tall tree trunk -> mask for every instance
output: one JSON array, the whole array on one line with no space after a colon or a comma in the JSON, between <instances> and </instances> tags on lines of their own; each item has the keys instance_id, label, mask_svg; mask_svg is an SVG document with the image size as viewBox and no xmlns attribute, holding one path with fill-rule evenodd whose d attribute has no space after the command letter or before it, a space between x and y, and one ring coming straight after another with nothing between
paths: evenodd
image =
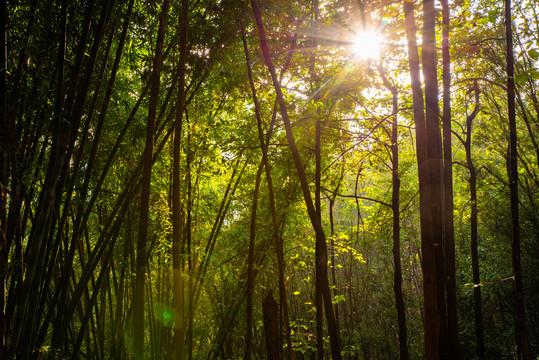
<instances>
[{"instance_id":1,"label":"tall tree trunk","mask_svg":"<svg viewBox=\"0 0 539 360\"><path fill-rule=\"evenodd\" d=\"M336 253L335 246L335 239L334 214L334 206L336 198L344 177L344 163L341 169L341 174L334 192L333 196L329 198L329 206L328 206L330 226L330 237L331 235L330 244L330 252L331 272L332 282L334 289L333 293L335 298L339 293L339 288L337 280L336 269L337 267L335 253ZM337 325L340 329L339 304L336 304L335 309L335 316Z\"/></svg>"},{"instance_id":2,"label":"tall tree trunk","mask_svg":"<svg viewBox=\"0 0 539 360\"><path fill-rule=\"evenodd\" d=\"M7 194L9 158L10 154L8 150L9 144L9 138L8 134L9 128L9 121L7 113L7 93L6 89L7 67L7 45L6 41L7 9L7 1L1 1L0 4L0 99L0 146L2 149L0 155L0 358L5 358L6 332L5 305L6 295L6 273L9 250L7 246L7 240L6 236L7 230Z\"/></svg>"},{"instance_id":3,"label":"tall tree trunk","mask_svg":"<svg viewBox=\"0 0 539 360\"><path fill-rule=\"evenodd\" d=\"M47 262L54 264L54 259L58 246L53 243L55 230L59 231L57 242L61 241L61 229L56 226L62 200L62 192L67 189L66 185L72 163L72 155L77 144L77 137L85 109L85 105L103 37L110 17L110 12L114 6L115 0L105 0L102 4L98 20L92 35L93 43L88 57L86 54L86 47L93 15L93 4L89 4L85 11L84 27L76 51L75 67L71 79L70 91L65 92L65 105L62 97L61 103L56 104L58 113L61 120L55 127L55 134L58 138L57 145L50 148L53 155L48 161L54 162L49 167L45 182L51 181L54 185L53 197L49 200L50 192L39 199L44 203L44 219L47 223L46 232L42 234L41 226L32 227L32 233L36 233L36 242L41 242L39 259L37 267L45 269ZM64 271L59 290L59 298L56 308L61 310L57 312L51 343L52 348L57 349L64 340L65 331L70 320L67 314L71 311L65 311L67 304L69 278L72 271ZM29 284L33 289L42 288L48 285L40 279L47 273L43 270ZM82 67L82 63L86 63L84 76L79 77ZM33 318L32 312L35 306L31 304L28 318ZM66 268L72 270L72 260L66 262ZM45 299L45 294L41 297L32 295L33 299ZM30 328L38 329L40 325L34 323ZM25 346L29 351L31 346ZM27 296L25 290L22 295ZM43 301L40 308L44 306Z\"/></svg>"},{"instance_id":4,"label":"tall tree trunk","mask_svg":"<svg viewBox=\"0 0 539 360\"><path fill-rule=\"evenodd\" d=\"M154 142L155 122L159 96L160 80L160 76L163 59L163 47L167 20L168 16L169 0L163 0L159 24L153 68L150 78L150 95L146 135L146 142L144 154L139 226L137 245L135 289L133 295L133 315L134 337L134 350L135 356L139 359L144 359L144 316L146 261L147 261L146 248L148 233L149 202L150 194L152 165Z\"/></svg>"},{"instance_id":5,"label":"tall tree trunk","mask_svg":"<svg viewBox=\"0 0 539 360\"><path fill-rule=\"evenodd\" d=\"M188 0L182 0L181 13L180 36L180 49L178 79L178 96L174 129L173 177L172 184L172 215L173 237L173 292L175 316L174 335L174 358L178 360L184 360L184 343L185 339L184 318L184 295L183 266L181 236L182 238L182 209L180 195L180 172L181 142L183 118L183 113L185 110L186 94L185 96L187 41L188 21Z\"/></svg>"},{"instance_id":6,"label":"tall tree trunk","mask_svg":"<svg viewBox=\"0 0 539 360\"><path fill-rule=\"evenodd\" d=\"M286 284L284 278L284 267L283 250L282 241L278 229L273 183L267 153L276 118L276 110L274 107L274 111L265 141L262 126L262 118L260 110L260 104L258 100L256 89L254 83L249 53L243 27L242 29L242 37L250 87L254 105L259 140L262 153L262 162L264 166L266 177L270 207L272 218L273 236L278 268L279 294L279 299L281 304L284 321L286 342L287 346L288 359L293 360L294 356L292 343L288 311L288 304L286 292Z\"/></svg>"},{"instance_id":7,"label":"tall tree trunk","mask_svg":"<svg viewBox=\"0 0 539 360\"><path fill-rule=\"evenodd\" d=\"M321 236L318 232L316 235L315 248L315 296L316 320L317 360L324 360L324 343L323 338L324 334L323 319L323 298L322 294L323 284L323 270L320 265L321 250ZM322 132L321 115L319 109L316 109L315 120L315 144L314 148L315 158L315 189L314 193L315 211L320 222L319 226L322 227L321 220L321 130ZM319 12L319 7L318 0L313 0L312 20L311 29L311 47L309 67L311 88L311 93L314 94L316 90L316 75L315 71L316 59L316 48L317 44L316 37L317 24Z\"/></svg>"},{"instance_id":8,"label":"tall tree trunk","mask_svg":"<svg viewBox=\"0 0 539 360\"><path fill-rule=\"evenodd\" d=\"M423 96L419 73L419 58L417 46L415 19L413 15L413 3L407 1L403 2L411 79L418 165L422 254L424 309L425 359L447 358L446 336L445 281L444 262L442 249L443 231L442 206L442 150L439 123L438 91L436 62L435 23L435 9L433 0L423 0L423 76L425 83L425 106L423 106Z\"/></svg>"},{"instance_id":9,"label":"tall tree trunk","mask_svg":"<svg viewBox=\"0 0 539 360\"><path fill-rule=\"evenodd\" d=\"M257 0L251 0L251 3L256 22L262 50L265 61L271 76L273 85L275 89L277 101L279 105L286 132L287 139L298 174L303 195L311 223L316 233L320 238L321 255L318 261L324 275L322 281L323 290L322 288L324 306L330 339L332 353L334 360L341 360L341 355L340 336L335 319L327 274L327 248L325 236L315 209L306 178L304 167L297 148L292 130L292 126L289 118L285 101L277 75L271 59L268 45L262 20L259 6Z\"/></svg>"},{"instance_id":10,"label":"tall tree trunk","mask_svg":"<svg viewBox=\"0 0 539 360\"><path fill-rule=\"evenodd\" d=\"M448 358L446 305L445 300L445 284L446 280L443 251L443 229L442 206L443 193L442 174L442 145L439 119L438 90L435 23L436 15L434 0L423 0L423 31L422 44L423 50L422 54L423 74L425 85L425 122L427 135L428 159L429 182L431 195L430 208L431 219L429 239L422 244L423 251L424 273L425 278L436 276L435 283L438 319L435 314L425 314L426 322L437 323L439 329L437 333L439 346L438 350L440 358L444 359ZM435 290L425 287L425 303L430 295L426 293ZM434 251L434 265L429 258L430 251Z\"/></svg>"},{"instance_id":11,"label":"tall tree trunk","mask_svg":"<svg viewBox=\"0 0 539 360\"><path fill-rule=\"evenodd\" d=\"M408 53L411 82L416 140L420 201L420 215L421 231L424 304L425 316L424 320L425 354L426 359L437 359L439 355L439 335L440 322L438 314L435 253L432 232L432 215L430 206L431 202L430 180L427 158L427 139L423 98L423 92L421 86L418 49L416 37L416 28L412 2L403 1L403 8L405 16L405 26L408 45ZM428 40L424 39L423 43L427 46ZM428 79L432 78L432 69Z\"/></svg>"},{"instance_id":12,"label":"tall tree trunk","mask_svg":"<svg viewBox=\"0 0 539 360\"><path fill-rule=\"evenodd\" d=\"M480 109L479 100L479 88L475 79L473 87L475 105L472 113L467 116L466 123L465 139L460 136L456 135L463 145L465 149L466 157L466 164L460 164L467 168L470 175L469 179L471 211L470 216L470 241L472 265L474 304L475 330L476 340L476 350L478 359L485 359L485 354L482 313L482 307L478 246L478 219L477 196L477 172L472 159L472 148L471 146L473 122Z\"/></svg>"},{"instance_id":13,"label":"tall tree trunk","mask_svg":"<svg viewBox=\"0 0 539 360\"><path fill-rule=\"evenodd\" d=\"M42 269L38 264L41 257L40 252L43 246L45 234L48 233L49 217L52 210L56 191L59 191L57 183L68 142L68 130L61 120L64 116L63 109L65 89L64 84L64 72L66 44L67 18L67 2L63 0L61 6L60 13L61 25L57 60L55 102L54 110L52 143L45 181L41 191L37 209L36 208L29 241L32 245L26 248L26 260L29 265L25 271L24 282L21 287L21 293L18 298L12 340L15 345L15 352L18 357L24 358L32 346L28 343L32 335L32 326L28 324L33 322L31 300L31 295L40 295L39 288L40 284L34 287L32 283L36 274L40 274Z\"/></svg>"},{"instance_id":14,"label":"tall tree trunk","mask_svg":"<svg viewBox=\"0 0 539 360\"><path fill-rule=\"evenodd\" d=\"M447 301L447 332L448 355L450 359L460 359L458 331L458 324L456 290L455 249L454 233L453 196L452 158L451 135L451 78L449 38L450 20L450 13L448 4L448 0L440 0L442 8L442 71L443 93L443 113L442 117L443 135L443 172L444 196L443 200L444 206L443 212L444 222L444 234L443 232L444 244L443 249L445 256L445 281Z\"/></svg>"},{"instance_id":15,"label":"tall tree trunk","mask_svg":"<svg viewBox=\"0 0 539 360\"><path fill-rule=\"evenodd\" d=\"M56 305L56 309L63 309L65 298L58 300L61 293L65 294L73 268L73 261L76 249L81 240L81 236L84 226L82 220L91 179L95 172L94 166L107 110L113 91L116 76L123 53L123 49L130 21L133 4L133 0L131 0L128 7L114 62L99 115L99 119L95 131L89 158L86 163L84 181L82 189L77 191L79 201L71 235L71 242L64 256L64 265L61 272L60 284L54 292L52 303ZM52 252L51 265L44 282L44 290L48 291L51 278L56 271L53 267L55 255L60 247L62 230L69 219L71 207L64 206L62 217L55 230L58 234ZM71 199L75 186L83 156L88 154L84 150L87 137L83 137L80 143L78 152L74 162L72 176L65 195L67 204ZM96 103L100 93L100 85L95 91L92 102L87 112L88 116L82 134L87 133L90 126ZM41 347L54 312L50 311L43 322L36 343L36 347ZM104 74L108 57L115 33L114 31L109 31L109 38L100 72L98 76L100 84ZM99 194L99 189L93 188L94 195Z\"/></svg>"},{"instance_id":16,"label":"tall tree trunk","mask_svg":"<svg viewBox=\"0 0 539 360\"><path fill-rule=\"evenodd\" d=\"M470 191L471 213L470 218L471 234L470 238L471 242L471 249L472 267L474 290L474 307L475 325L476 339L477 357L481 360L485 360L485 353L482 308L478 247L478 219L477 196L477 172L472 160L471 149L472 129L473 121L479 111L479 90L477 86L477 81L474 82L475 104L474 111L467 117L466 126L466 134L465 147L467 163L467 167L470 173L469 183L470 185Z\"/></svg>"},{"instance_id":17,"label":"tall tree trunk","mask_svg":"<svg viewBox=\"0 0 539 360\"><path fill-rule=\"evenodd\" d=\"M245 349L245 360L251 360L252 356L252 326L253 320L252 301L254 282L254 251L255 241L256 219L257 206L259 189L264 163L262 160L257 171L253 196L253 202L251 210L251 216L249 240L248 261L248 265L246 291L246 326ZM243 26L242 29L242 39L246 61L248 74L254 102L256 116L258 121L260 117L259 109L259 105L254 88L252 77L252 73L248 49Z\"/></svg>"},{"instance_id":18,"label":"tall tree trunk","mask_svg":"<svg viewBox=\"0 0 539 360\"><path fill-rule=\"evenodd\" d=\"M187 213L185 234L186 238L186 250L188 266L188 309L187 341L188 345L188 360L192 360L193 356L193 350L194 304L193 302L194 298L194 278L193 274L194 266L193 262L194 258L192 248L192 210L193 206L192 183L192 166L193 158L192 137L193 130L195 129L195 124L191 123L188 117L188 113L186 110L186 119L188 123L187 149L186 160L186 172L187 194Z\"/></svg>"},{"instance_id":19,"label":"tall tree trunk","mask_svg":"<svg viewBox=\"0 0 539 360\"><path fill-rule=\"evenodd\" d=\"M251 210L251 214L249 238L248 261L248 266L246 290L246 323L245 354L245 360L252 360L252 326L253 320L252 302L254 283L254 252L256 233L256 219L257 209L259 190L264 163L261 161L256 174L255 187L253 194L253 201Z\"/></svg>"},{"instance_id":20,"label":"tall tree trunk","mask_svg":"<svg viewBox=\"0 0 539 360\"><path fill-rule=\"evenodd\" d=\"M392 123L391 134L392 187L392 200L391 204L393 216L393 249L392 249L394 264L394 282L393 286L398 318L399 347L400 359L405 360L409 359L409 355L407 343L406 316L405 305L402 286L402 270L400 246L400 188L399 165L398 128L398 121L397 117L398 107L398 94L397 90L388 80L385 75L382 63L380 63L379 69L384 85L392 94L392 113L394 114Z\"/></svg>"},{"instance_id":21,"label":"tall tree trunk","mask_svg":"<svg viewBox=\"0 0 539 360\"><path fill-rule=\"evenodd\" d=\"M400 193L399 160L398 139L397 116L395 115L392 126L392 192L393 231L393 244L394 274L394 290L396 302L396 306L398 315L399 335L399 343L400 359L405 360L409 358L407 342L406 317L404 297L402 287L402 271L400 245ZM393 112L396 114L397 110L397 93L395 90L392 95L393 97Z\"/></svg>"},{"instance_id":22,"label":"tall tree trunk","mask_svg":"<svg viewBox=\"0 0 539 360\"><path fill-rule=\"evenodd\" d=\"M510 193L511 213L512 235L512 260L514 279L515 311L515 333L516 337L518 358L526 360L531 359L531 354L525 321L525 313L523 289L521 260L519 218L518 199L518 169L517 140L515 106L514 62L512 31L511 4L511 0L505 0L505 24L506 46L506 62L508 109L509 131L510 140L509 147L508 172Z\"/></svg>"}]
</instances>

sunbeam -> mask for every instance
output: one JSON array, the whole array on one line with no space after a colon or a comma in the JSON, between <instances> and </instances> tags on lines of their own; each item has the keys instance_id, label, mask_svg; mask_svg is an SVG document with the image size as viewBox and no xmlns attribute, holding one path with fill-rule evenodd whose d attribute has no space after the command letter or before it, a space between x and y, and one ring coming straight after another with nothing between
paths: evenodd
<instances>
[{"instance_id":1,"label":"sunbeam","mask_svg":"<svg viewBox=\"0 0 539 360\"><path fill-rule=\"evenodd\" d=\"M351 44L351 51L354 56L360 59L368 60L371 59L376 59L380 57L381 43L381 37L379 33L374 31L363 31L357 33L354 37Z\"/></svg>"}]
</instances>

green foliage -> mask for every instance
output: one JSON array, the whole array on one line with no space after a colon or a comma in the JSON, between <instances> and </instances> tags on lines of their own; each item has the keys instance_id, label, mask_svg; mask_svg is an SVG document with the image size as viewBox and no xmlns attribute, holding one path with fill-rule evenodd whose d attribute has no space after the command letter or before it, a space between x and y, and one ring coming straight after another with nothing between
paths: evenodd
<instances>
[{"instance_id":1,"label":"green foliage","mask_svg":"<svg viewBox=\"0 0 539 360\"><path fill-rule=\"evenodd\" d=\"M2 148L2 202L0 218L5 249L6 350L16 358L43 357L132 358L132 308L140 198L139 184L148 113L148 86L155 52L160 2L135 0L122 51L119 40L127 15L128 1L118 1L107 13L103 34L97 32L105 1L67 2L65 53L61 60L62 2L8 2L6 92L4 117L10 138ZM302 193L249 6L238 0L209 1L190 2L186 83L187 97L181 134L174 134L173 125L177 110L180 2L172 2L165 37L165 51L159 95L151 185L145 309L145 359L173 358L174 344L172 213L173 136L181 137L180 165L182 277L185 281L185 296L187 339L193 359L244 357L245 309L249 236L256 176L262 157L241 35L245 31L264 134L272 130L268 150L279 237L283 244L284 270L293 348L298 359L315 356L317 331L324 331L324 348L329 352L327 329L315 329L315 238ZM313 2L261 1L272 59L276 66L311 192L314 194L316 121L321 125L321 215L327 242L331 296L340 326L343 357L398 359L397 318L393 288L392 182L391 123L396 114L398 127L402 275L411 359L423 358L423 309L419 207L416 152L402 3L378 1L355 2L342 0L320 1L318 19L314 21ZM454 195L459 329L463 357L476 356L471 279L469 174L464 147L466 120L474 109L473 79L477 79L480 92L480 110L474 120L471 145L473 161L477 170L479 250L487 358L514 359L514 339L509 198L506 163L508 138L505 84L502 4L484 0L463 0L451 5L452 102ZM539 183L538 114L539 54L537 5L528 0L514 3L515 40L522 252L527 320L533 354L539 353L539 289L538 285ZM253 359L263 358L265 352L262 299L268 291L279 294L269 183L263 170L258 194L254 252L253 329ZM363 28L380 30L385 42L380 60L358 60L351 56L348 42ZM392 97L380 75L378 61L398 95L398 112L393 114ZM111 73L117 50L121 56L117 73ZM90 62L93 47L100 40L93 68ZM79 119L72 119L76 106L83 109ZM89 34L83 39L87 15ZM64 123L65 135L57 128Z\"/></svg>"}]
</instances>

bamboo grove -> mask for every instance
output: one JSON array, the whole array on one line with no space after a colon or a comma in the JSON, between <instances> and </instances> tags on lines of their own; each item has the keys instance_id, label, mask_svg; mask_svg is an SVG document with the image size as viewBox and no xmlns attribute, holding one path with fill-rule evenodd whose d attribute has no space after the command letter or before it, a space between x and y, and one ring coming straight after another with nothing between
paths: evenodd
<instances>
[{"instance_id":1,"label":"bamboo grove","mask_svg":"<svg viewBox=\"0 0 539 360\"><path fill-rule=\"evenodd\" d=\"M539 74L539 7L535 1L449 0L304 0L292 2L281 0L111 0L79 1L23 0L1 2L0 156L0 274L1 280L0 359L386 359L535 359L539 354Z\"/></svg>"}]
</instances>

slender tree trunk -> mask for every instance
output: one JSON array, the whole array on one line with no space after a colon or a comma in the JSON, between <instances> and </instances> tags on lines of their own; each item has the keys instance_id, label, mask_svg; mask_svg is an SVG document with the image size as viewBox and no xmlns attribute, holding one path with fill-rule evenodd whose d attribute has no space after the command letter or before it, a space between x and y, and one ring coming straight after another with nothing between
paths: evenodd
<instances>
[{"instance_id":1,"label":"slender tree trunk","mask_svg":"<svg viewBox=\"0 0 539 360\"><path fill-rule=\"evenodd\" d=\"M442 117L443 127L443 158L444 210L443 216L444 218L444 244L443 249L445 256L445 280L447 300L447 307L448 355L450 359L460 359L458 331L458 324L456 290L455 249L454 233L453 196L452 159L451 134L451 85L449 40L450 18L450 13L448 4L448 0L440 0L442 7L442 22L443 26L442 33L442 70L443 92L443 113Z\"/></svg>"},{"instance_id":2,"label":"slender tree trunk","mask_svg":"<svg viewBox=\"0 0 539 360\"><path fill-rule=\"evenodd\" d=\"M337 267L335 253L335 239L334 216L334 206L336 198L344 177L344 164L341 168L341 174L334 192L334 194L329 200L329 208L330 234L331 238L330 243L330 260L332 265L331 270L332 282L334 289L333 293L335 298L340 293L339 288L337 280L336 269ZM340 329L339 305L340 304L336 304L335 309L335 316L337 325Z\"/></svg>"},{"instance_id":3,"label":"slender tree trunk","mask_svg":"<svg viewBox=\"0 0 539 360\"><path fill-rule=\"evenodd\" d=\"M240 155L233 169L232 174L229 180L219 208L218 213L214 221L211 232L204 250L205 256L198 268L196 275L197 283L194 292L194 304L196 305L201 294L202 288L204 284L204 277L207 271L212 254L215 247L216 241L228 210L233 196L243 175L248 159L244 161L238 175L238 169L242 160Z\"/></svg>"},{"instance_id":4,"label":"slender tree trunk","mask_svg":"<svg viewBox=\"0 0 539 360\"><path fill-rule=\"evenodd\" d=\"M506 59L508 108L509 132L510 139L509 148L509 160L508 173L509 180L511 211L512 237L512 260L514 279L515 309L515 334L516 336L518 359L531 360L531 354L525 321L525 311L523 290L521 261L520 240L518 199L518 164L515 101L514 66L511 8L511 0L505 0Z\"/></svg>"},{"instance_id":5,"label":"slender tree trunk","mask_svg":"<svg viewBox=\"0 0 539 360\"><path fill-rule=\"evenodd\" d=\"M472 162L470 144L468 143L466 148L466 152L468 164L468 168L470 172L470 176L469 180L470 188L471 216L471 248L472 266L474 290L474 305L475 325L477 356L479 360L485 360L485 353L483 327L482 304L481 296L480 275L478 249L478 235L477 222L478 218L477 203L477 172ZM471 121L469 121L469 125L467 128L469 139L471 136Z\"/></svg>"},{"instance_id":6,"label":"slender tree trunk","mask_svg":"<svg viewBox=\"0 0 539 360\"><path fill-rule=\"evenodd\" d=\"M472 270L473 281L475 328L477 356L479 360L485 360L485 355L484 334L483 327L482 304L480 280L479 258L478 249L478 218L477 195L477 172L472 160L471 147L473 121L479 111L479 89L477 85L477 81L475 81L474 86L475 106L473 112L466 118L466 137L464 143L467 163L466 164L470 174L469 182L470 188L470 201L471 205L470 224L470 238L471 248Z\"/></svg>"},{"instance_id":7,"label":"slender tree trunk","mask_svg":"<svg viewBox=\"0 0 539 360\"><path fill-rule=\"evenodd\" d=\"M108 23L110 12L114 5L115 0L103 1L98 21L93 33L93 42L89 56L85 55L90 26L93 15L93 3L88 5L85 11L85 17L83 31L76 49L76 59L69 93L65 93L65 105L62 97L61 104L56 104L63 107L57 109L59 118L64 119L56 128L59 136L58 146L50 150L57 155L49 159L56 164L50 166L51 172L47 174L46 181L52 181L55 185L56 189L53 200L44 200L45 205L51 203L50 218L45 219L48 223L47 232L43 235L49 238L42 244L39 256L41 262L50 261L55 258L61 237L57 239L56 244L52 243L54 231L58 229L61 235L61 229L56 225L62 199L61 192L65 187L72 162L72 155L77 144L76 142L88 95L95 66L99 53L100 46ZM65 263L59 289L59 299L55 307L62 310L57 312L54 327L51 343L52 348L58 348L65 339L65 331L71 319L67 315L71 310L65 311L66 308L70 308L67 303L69 281L73 264L70 252ZM40 274L35 280L34 284L43 284ZM80 77L83 61L86 65L84 75ZM35 233L41 233L39 226ZM35 328L38 329L38 324L34 324ZM44 267L40 263L39 268Z\"/></svg>"},{"instance_id":8,"label":"slender tree trunk","mask_svg":"<svg viewBox=\"0 0 539 360\"><path fill-rule=\"evenodd\" d=\"M1 1L0 4L0 99L0 146L2 149L0 155L0 359L5 358L6 334L6 321L5 314L6 292L6 273L9 250L6 237L7 229L7 194L9 158L10 154L8 150L9 146L9 138L8 134L9 128L9 121L7 113L7 93L6 88L7 66L7 42L6 35L7 13L7 1Z\"/></svg>"},{"instance_id":9,"label":"slender tree trunk","mask_svg":"<svg viewBox=\"0 0 539 360\"><path fill-rule=\"evenodd\" d=\"M288 304L286 292L286 284L284 278L284 267L283 250L282 241L278 229L277 218L273 185L267 152L273 129L276 118L276 110L274 107L274 112L269 129L264 140L260 107L254 83L249 53L243 27L242 29L242 37L250 86L255 110L255 114L257 122L258 135L262 154L262 162L264 166L266 176L272 221L274 243L278 267L279 291L279 296L284 320L288 359L293 360L294 356L292 343L288 311Z\"/></svg>"},{"instance_id":10,"label":"slender tree trunk","mask_svg":"<svg viewBox=\"0 0 539 360\"><path fill-rule=\"evenodd\" d=\"M324 334L323 319L323 298L322 294L323 284L323 270L320 265L321 253L322 249L321 244L321 236L318 232L316 235L315 248L315 296L316 318L317 360L324 360L324 345L323 338ZM315 189L314 193L315 211L320 222L319 226L322 227L321 220L321 138L322 125L320 117L321 115L317 108L315 118L315 144L314 148L315 158ZM310 63L309 65L311 88L311 93L315 94L315 80L316 48L317 44L316 39L316 34L319 8L318 0L313 0L312 28L311 41Z\"/></svg>"},{"instance_id":11,"label":"slender tree trunk","mask_svg":"<svg viewBox=\"0 0 539 360\"><path fill-rule=\"evenodd\" d=\"M150 95L146 136L146 144L144 154L144 161L141 196L139 228L137 244L135 288L133 295L134 354L139 359L144 359L144 317L146 262L146 246L148 234L149 201L150 195L152 165L154 142L155 122L159 96L160 80L160 76L163 59L163 47L167 20L168 16L169 0L163 0L159 24L153 68L150 79Z\"/></svg>"},{"instance_id":12,"label":"slender tree trunk","mask_svg":"<svg viewBox=\"0 0 539 360\"><path fill-rule=\"evenodd\" d=\"M245 349L245 360L251 360L252 356L252 334L253 312L252 310L253 306L252 301L254 282L254 251L255 241L256 219L257 206L259 189L264 163L262 160L257 171L253 196L253 202L251 210L251 216L249 240L248 261L248 265L246 291L246 326ZM248 74L252 91L252 95L255 102L256 115L258 120L259 114L259 106L252 82L252 73L249 54L246 41L243 26L242 28L242 38L246 59Z\"/></svg>"},{"instance_id":13,"label":"slender tree trunk","mask_svg":"<svg viewBox=\"0 0 539 360\"><path fill-rule=\"evenodd\" d=\"M29 241L32 245L27 250L26 260L29 265L26 269L24 279L16 306L15 321L12 339L17 357L24 358L31 346L28 342L32 336L32 325L34 312L31 305L32 297L39 297L39 285L31 286L35 276L40 276L42 269L38 264L41 257L40 252L43 247L45 234L48 233L50 216L53 206L55 195L58 187L57 183L68 142L68 130L61 120L63 116L64 92L64 66L66 46L67 16L67 2L63 0L61 6L60 12L61 24L57 61L56 84L52 142L50 157L44 184L41 191L37 208L35 212Z\"/></svg>"},{"instance_id":14,"label":"slender tree trunk","mask_svg":"<svg viewBox=\"0 0 539 360\"><path fill-rule=\"evenodd\" d=\"M251 215L249 239L248 262L248 266L246 290L246 328L247 326L245 342L245 360L251 360L252 356L252 320L253 316L252 305L253 290L254 284L254 250L256 234L256 219L257 209L259 190L264 163L261 161L257 171L253 196L253 201L251 211Z\"/></svg>"},{"instance_id":15,"label":"slender tree trunk","mask_svg":"<svg viewBox=\"0 0 539 360\"><path fill-rule=\"evenodd\" d=\"M323 249L326 244L322 232L316 232L315 249L315 295L316 317L317 354L317 360L324 360L324 346L323 337L324 333L323 320L323 299L324 277L327 279L328 273L325 274L322 266ZM320 197L321 193L320 189L321 171L321 151L320 147L321 135L321 122L319 116L316 118L315 139L315 159L316 163L315 168L315 207L317 218L319 222L318 226L322 229L321 218L321 201Z\"/></svg>"},{"instance_id":16,"label":"slender tree trunk","mask_svg":"<svg viewBox=\"0 0 539 360\"><path fill-rule=\"evenodd\" d=\"M393 118L391 132L392 176L392 200L391 204L393 215L393 249L392 249L394 265L394 284L393 286L395 297L398 319L399 347L400 359L405 360L409 359L409 355L407 343L406 316L405 305L402 286L402 270L400 246L400 188L399 165L398 130L398 121L397 117L398 107L398 93L396 88L386 78L382 64L380 64L379 69L384 85L392 93L392 108Z\"/></svg>"},{"instance_id":17,"label":"slender tree trunk","mask_svg":"<svg viewBox=\"0 0 539 360\"><path fill-rule=\"evenodd\" d=\"M398 141L397 120L397 116L395 115L392 126L392 178L392 201L393 223L393 248L394 270L394 290L398 315L399 333L399 343L400 359L405 360L409 358L407 342L406 317L405 305L402 287L402 271L400 245L400 178L398 173L399 169ZM393 94L393 103L394 113L396 114L397 101L397 94L395 90Z\"/></svg>"},{"instance_id":18,"label":"slender tree trunk","mask_svg":"<svg viewBox=\"0 0 539 360\"><path fill-rule=\"evenodd\" d=\"M193 274L194 266L193 262L194 258L192 248L192 210L193 206L192 185L192 164L193 160L192 137L192 133L195 128L195 125L191 123L188 117L188 113L186 110L186 119L188 123L187 149L186 164L187 199L187 213L185 234L186 238L186 250L188 266L188 308L188 324L187 328L188 360L192 360L193 356L193 348L194 306L193 301L194 297L194 278Z\"/></svg>"},{"instance_id":19,"label":"slender tree trunk","mask_svg":"<svg viewBox=\"0 0 539 360\"><path fill-rule=\"evenodd\" d=\"M257 26L264 58L272 79L273 85L276 91L276 95L286 132L287 139L292 155L298 175L309 217L317 235L320 239L319 245L321 249L318 266L321 266L322 272L325 276L321 280L323 283L323 299L331 345L332 355L335 360L341 360L340 334L336 324L327 275L327 247L324 232L320 225L320 221L316 213L306 178L304 167L297 148L292 130L292 126L288 114L286 105L279 81L269 53L269 49L262 21L260 9L256 0L251 0L251 3Z\"/></svg>"},{"instance_id":20,"label":"slender tree trunk","mask_svg":"<svg viewBox=\"0 0 539 360\"><path fill-rule=\"evenodd\" d=\"M178 80L178 96L176 113L176 117L174 125L174 151L173 155L172 208L173 242L173 278L175 319L174 332L174 358L178 360L184 360L184 343L185 339L184 318L184 283L182 271L183 266L181 238L182 234L182 209L180 195L180 171L181 143L183 116L185 109L186 58L187 52L188 10L188 0L182 0L181 13L180 36L180 48Z\"/></svg>"},{"instance_id":21,"label":"slender tree trunk","mask_svg":"<svg viewBox=\"0 0 539 360\"><path fill-rule=\"evenodd\" d=\"M118 237L122 222L123 215L127 209L129 202L126 201L123 206L121 214L114 225L107 243L108 248L104 254L100 257L102 260L102 264L97 281L96 281L94 290L86 308L86 312L82 318L82 324L73 349L72 357L77 360L81 344L88 325L88 321L93 314L93 307L96 306L97 296L99 295L105 276L109 276L109 265L112 260L115 244Z\"/></svg>"},{"instance_id":22,"label":"slender tree trunk","mask_svg":"<svg viewBox=\"0 0 539 360\"><path fill-rule=\"evenodd\" d=\"M142 182L141 175L143 162L141 161L127 182L125 189L118 198L111 211L107 214L108 219L105 223L104 227L92 250L75 287L71 292L71 297L63 312L62 321L55 325L52 343L58 349L63 343L69 326L72 322L73 316L78 309L83 295L88 295L88 284L91 280L94 284L93 276L96 268L100 261L106 264L102 259L106 258L106 252L114 244L116 237L115 232L122 220L121 214L125 213L126 206L134 196ZM166 135L156 149L155 154L160 153L168 139ZM132 272L136 271L134 262L132 265ZM98 292L100 290L96 284L94 291ZM107 271L106 266L100 271ZM154 161L157 156L153 156ZM91 245L87 244L88 248Z\"/></svg>"},{"instance_id":23,"label":"slender tree trunk","mask_svg":"<svg viewBox=\"0 0 539 360\"><path fill-rule=\"evenodd\" d=\"M116 51L116 55L99 115L97 127L94 133L94 138L90 154L85 171L84 183L81 190L77 191L79 202L73 226L71 238L71 244L65 256L65 265L62 271L63 278L60 282L64 282L71 277L72 265L76 247L80 249L81 259L84 267L84 256L81 238L83 230L81 223L84 211L90 180L95 173L94 165L96 158L106 114L109 103L114 87L115 79L123 52L126 37L130 22L130 18L133 6L134 0L130 0L126 14L122 31ZM66 198L70 199L74 190L75 182L78 178L77 174L83 157L86 153L84 150L87 137L83 137L79 146L79 150L73 167L74 171L67 192ZM88 115L84 129L82 133L88 132L98 97L100 93L100 86L98 86L94 93L93 99L88 111ZM106 64L115 33L112 29L109 33L109 39L100 72L98 76L100 85L106 68ZM44 341L51 318L51 311L41 326L37 342L35 347L40 347ZM56 230L59 233L70 216L73 216L68 212L70 208L66 206L61 220ZM55 271L51 263L51 268L44 283L48 284L52 275ZM58 236L53 253L55 253L60 244L60 237ZM52 303L57 303L58 291L55 291ZM99 334L101 340L104 335L103 328L99 327L100 334ZM99 193L99 189L93 188L94 195ZM104 351L102 345L99 350ZM45 285L46 290L49 285ZM105 169L102 173L106 173Z\"/></svg>"}]
</instances>

